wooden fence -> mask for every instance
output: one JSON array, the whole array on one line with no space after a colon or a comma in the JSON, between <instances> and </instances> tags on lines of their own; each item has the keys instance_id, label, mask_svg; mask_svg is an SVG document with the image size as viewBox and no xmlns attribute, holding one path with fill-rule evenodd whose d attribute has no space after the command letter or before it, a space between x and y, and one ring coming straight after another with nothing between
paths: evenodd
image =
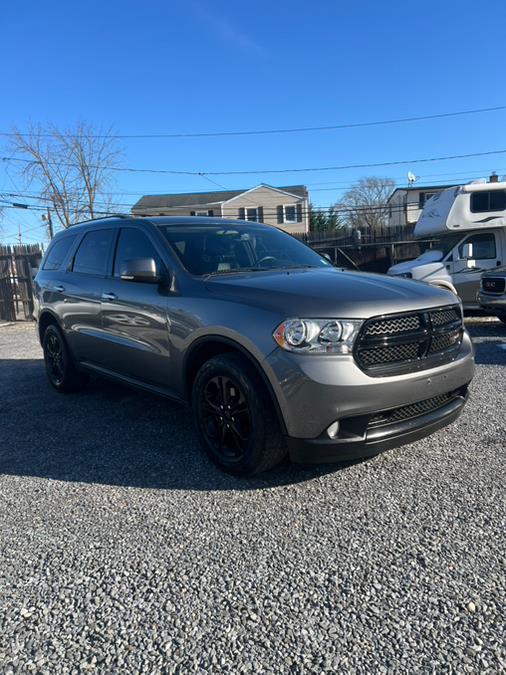
<instances>
[{"instance_id":1,"label":"wooden fence","mask_svg":"<svg viewBox=\"0 0 506 675\"><path fill-rule=\"evenodd\" d=\"M0 321L10 321L29 320L33 319L34 304L33 287L32 282L41 260L43 253L42 245L35 244L31 245L0 246Z\"/></svg>"}]
</instances>

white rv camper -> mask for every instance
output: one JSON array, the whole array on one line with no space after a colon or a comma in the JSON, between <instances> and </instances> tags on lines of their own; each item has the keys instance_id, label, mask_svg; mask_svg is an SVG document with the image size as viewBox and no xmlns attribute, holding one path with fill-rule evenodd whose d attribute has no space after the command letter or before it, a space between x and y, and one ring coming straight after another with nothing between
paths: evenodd
<instances>
[{"instance_id":1,"label":"white rv camper","mask_svg":"<svg viewBox=\"0 0 506 675\"><path fill-rule=\"evenodd\" d=\"M480 307L477 300L481 274L485 271L506 263L506 182L499 182L494 174L489 182L482 181L443 190L428 200L415 227L415 237L420 238L433 238L437 240L433 247L414 260L394 265L388 270L388 274L402 276L424 281L434 285L455 290L461 298L466 310Z\"/></svg>"}]
</instances>

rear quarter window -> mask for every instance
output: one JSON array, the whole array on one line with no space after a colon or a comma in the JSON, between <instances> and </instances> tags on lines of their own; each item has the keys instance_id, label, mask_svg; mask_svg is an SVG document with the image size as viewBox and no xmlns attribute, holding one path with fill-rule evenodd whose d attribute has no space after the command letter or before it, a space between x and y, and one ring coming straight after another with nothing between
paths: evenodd
<instances>
[{"instance_id":1,"label":"rear quarter window","mask_svg":"<svg viewBox=\"0 0 506 675\"><path fill-rule=\"evenodd\" d=\"M50 247L42 268L44 271L54 271L61 268L71 247L75 240L75 236L67 236L54 242Z\"/></svg>"}]
</instances>

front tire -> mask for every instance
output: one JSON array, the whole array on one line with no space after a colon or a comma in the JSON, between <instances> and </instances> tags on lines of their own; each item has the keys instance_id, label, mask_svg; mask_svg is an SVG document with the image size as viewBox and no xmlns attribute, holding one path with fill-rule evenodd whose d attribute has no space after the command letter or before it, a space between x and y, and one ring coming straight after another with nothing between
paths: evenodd
<instances>
[{"instance_id":1,"label":"front tire","mask_svg":"<svg viewBox=\"0 0 506 675\"><path fill-rule=\"evenodd\" d=\"M198 372L193 385L192 397L194 422L201 443L213 462L228 473L244 476L264 471L278 464L286 454L286 447L268 394L262 381L246 359L237 354L224 354L212 358L203 365Z\"/></svg>"},{"instance_id":2,"label":"front tire","mask_svg":"<svg viewBox=\"0 0 506 675\"><path fill-rule=\"evenodd\" d=\"M51 324L45 330L42 344L43 348L46 373L50 383L57 391L66 393L75 392L81 389L86 382L86 376L79 371L71 355L62 332L56 325Z\"/></svg>"}]
</instances>

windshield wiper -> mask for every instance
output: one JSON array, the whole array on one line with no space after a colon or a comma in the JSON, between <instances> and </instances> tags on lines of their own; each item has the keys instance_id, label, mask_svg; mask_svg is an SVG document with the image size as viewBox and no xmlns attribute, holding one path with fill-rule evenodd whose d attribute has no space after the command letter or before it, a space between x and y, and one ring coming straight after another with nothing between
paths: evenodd
<instances>
[{"instance_id":1,"label":"windshield wiper","mask_svg":"<svg viewBox=\"0 0 506 675\"><path fill-rule=\"evenodd\" d=\"M249 272L264 272L294 269L300 269L317 268L318 266L306 264L296 264L292 265L282 265L270 267L260 267L256 266L236 268L235 269L221 270L211 272L205 275L205 278L227 274L235 274Z\"/></svg>"}]
</instances>

